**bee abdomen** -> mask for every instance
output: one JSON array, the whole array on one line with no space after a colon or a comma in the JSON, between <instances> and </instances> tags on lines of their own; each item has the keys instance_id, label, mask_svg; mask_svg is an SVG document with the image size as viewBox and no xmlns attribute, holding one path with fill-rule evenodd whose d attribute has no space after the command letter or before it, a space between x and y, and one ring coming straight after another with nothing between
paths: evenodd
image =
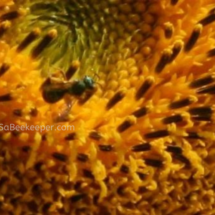
<instances>
[{"instance_id":1,"label":"bee abdomen","mask_svg":"<svg viewBox=\"0 0 215 215\"><path fill-rule=\"evenodd\" d=\"M44 100L48 103L55 103L61 100L65 94L66 92L66 90L62 89L54 90L44 89L42 95Z\"/></svg>"}]
</instances>

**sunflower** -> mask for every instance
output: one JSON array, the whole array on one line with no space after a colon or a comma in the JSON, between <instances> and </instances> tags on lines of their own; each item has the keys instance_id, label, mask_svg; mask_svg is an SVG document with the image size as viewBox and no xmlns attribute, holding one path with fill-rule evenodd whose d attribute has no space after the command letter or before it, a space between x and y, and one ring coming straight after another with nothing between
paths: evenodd
<instances>
[{"instance_id":1,"label":"sunflower","mask_svg":"<svg viewBox=\"0 0 215 215\"><path fill-rule=\"evenodd\" d=\"M214 62L215 50L214 30L215 26L215 5L213 0L198 0L194 3L190 0L63 0L5 0L1 0L0 7L0 214L32 215L48 214L53 215L88 214L94 215L99 214L155 215L182 214L191 215L198 214L211 215L215 213L214 188L215 174L214 170L215 162L214 104L215 84Z\"/></svg>"}]
</instances>

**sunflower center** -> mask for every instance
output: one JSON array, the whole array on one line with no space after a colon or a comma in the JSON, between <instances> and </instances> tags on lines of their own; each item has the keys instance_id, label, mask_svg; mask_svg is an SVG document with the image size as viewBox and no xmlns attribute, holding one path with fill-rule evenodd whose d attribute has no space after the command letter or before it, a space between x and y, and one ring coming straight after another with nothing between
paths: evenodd
<instances>
[{"instance_id":1,"label":"sunflower center","mask_svg":"<svg viewBox=\"0 0 215 215\"><path fill-rule=\"evenodd\" d=\"M139 1L117 0L99 1L95 0L81 1L54 0L56 1L47 0L21 4L30 11L25 15L24 21L17 21L15 30L11 30L9 34L19 31L19 37L15 40L16 44L20 44L27 36L31 32L39 28L41 32L40 36L35 38L32 43L28 46L28 52L33 52L33 57L41 58L41 65L48 64L48 66L57 66L64 70L68 69L72 61L77 60L81 61L79 76L83 76L83 74L92 74L97 73L108 74L116 67L116 63L133 57L134 64L138 66L147 59L149 58L155 45L155 40L152 36L153 29L156 25L157 21L156 13L159 7L152 1ZM57 35L47 41L41 42L42 38L46 37L54 28ZM116 70L122 70L124 66L120 64Z\"/></svg>"}]
</instances>

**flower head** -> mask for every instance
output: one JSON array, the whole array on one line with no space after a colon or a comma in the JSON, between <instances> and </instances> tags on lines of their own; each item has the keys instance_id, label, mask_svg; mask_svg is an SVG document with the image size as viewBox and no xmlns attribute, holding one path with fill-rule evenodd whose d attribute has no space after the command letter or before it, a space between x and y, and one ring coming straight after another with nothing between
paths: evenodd
<instances>
[{"instance_id":1,"label":"flower head","mask_svg":"<svg viewBox=\"0 0 215 215\"><path fill-rule=\"evenodd\" d=\"M2 213L14 212L18 214L28 213L83 214L195 214L200 213L211 214L214 209L214 171L214 97L215 91L213 58L215 54L214 43L215 5L211 0L196 1L194 6L193 1L147 0L115 0L101 1L95 0L79 1L56 0L34 1L20 0L14 2L6 1L0 2L0 121L3 128L0 132L1 161L0 174L0 204ZM11 125L17 128L24 127L24 129L12 129Z\"/></svg>"}]
</instances>

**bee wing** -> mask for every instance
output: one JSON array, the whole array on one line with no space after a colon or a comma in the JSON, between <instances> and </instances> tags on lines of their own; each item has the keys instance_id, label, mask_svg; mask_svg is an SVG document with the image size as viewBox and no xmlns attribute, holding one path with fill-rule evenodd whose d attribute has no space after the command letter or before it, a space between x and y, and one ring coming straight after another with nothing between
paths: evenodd
<instances>
[{"instance_id":1,"label":"bee wing","mask_svg":"<svg viewBox=\"0 0 215 215\"><path fill-rule=\"evenodd\" d=\"M66 122L69 120L69 114L71 110L73 103L74 103L72 98L70 97L72 96L66 95L65 94L64 101L65 99L65 103L66 107L65 105L60 112L59 112L57 117L54 120L55 123Z\"/></svg>"},{"instance_id":2,"label":"bee wing","mask_svg":"<svg viewBox=\"0 0 215 215\"><path fill-rule=\"evenodd\" d=\"M70 89L71 83L69 82L64 82L52 83L50 79L48 79L42 84L41 88L43 91L43 89L58 90L58 89L61 90L68 90L69 87Z\"/></svg>"},{"instance_id":3,"label":"bee wing","mask_svg":"<svg viewBox=\"0 0 215 215\"><path fill-rule=\"evenodd\" d=\"M57 89L55 90L59 89L64 90L68 90L70 88L71 84L69 83L58 83L54 84L51 84L50 88L53 89Z\"/></svg>"}]
</instances>

